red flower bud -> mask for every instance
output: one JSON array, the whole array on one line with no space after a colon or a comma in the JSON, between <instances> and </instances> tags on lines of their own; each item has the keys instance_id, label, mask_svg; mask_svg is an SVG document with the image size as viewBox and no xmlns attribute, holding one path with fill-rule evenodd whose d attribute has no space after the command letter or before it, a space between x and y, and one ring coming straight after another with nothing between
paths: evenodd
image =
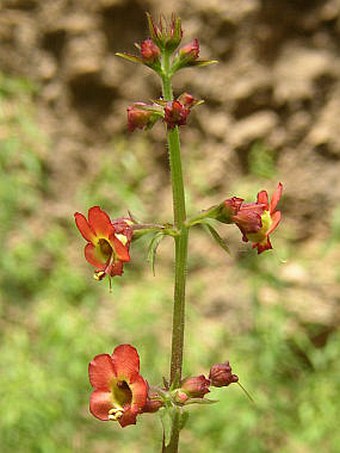
<instances>
[{"instance_id":1,"label":"red flower bud","mask_svg":"<svg viewBox=\"0 0 340 453\"><path fill-rule=\"evenodd\" d=\"M181 67L184 63L190 63L198 59L200 50L199 47L199 43L197 39L195 38L192 42L180 48L178 52L180 59L181 63Z\"/></svg>"},{"instance_id":2,"label":"red flower bud","mask_svg":"<svg viewBox=\"0 0 340 453\"><path fill-rule=\"evenodd\" d=\"M169 101L166 105L164 109L165 114L164 119L167 124L168 128L172 129L177 126L185 125L188 116L190 112L189 108L185 107L178 99L173 101Z\"/></svg>"},{"instance_id":3,"label":"red flower bud","mask_svg":"<svg viewBox=\"0 0 340 453\"><path fill-rule=\"evenodd\" d=\"M153 413L158 411L164 404L157 391L149 387L148 388L148 393L146 403L143 408L142 411L144 413Z\"/></svg>"},{"instance_id":4,"label":"red flower bud","mask_svg":"<svg viewBox=\"0 0 340 453\"><path fill-rule=\"evenodd\" d=\"M196 377L190 377L183 380L181 384L181 390L185 393L192 398L203 398L206 393L210 392L209 388L210 384L210 380L206 379L204 375L201 375Z\"/></svg>"},{"instance_id":5,"label":"red flower bud","mask_svg":"<svg viewBox=\"0 0 340 453\"><path fill-rule=\"evenodd\" d=\"M174 397L173 397L175 402L180 405L184 405L190 398L186 392L181 389L177 389L174 393Z\"/></svg>"},{"instance_id":6,"label":"red flower bud","mask_svg":"<svg viewBox=\"0 0 340 453\"><path fill-rule=\"evenodd\" d=\"M211 380L211 385L217 387L221 387L230 385L232 383L238 382L239 379L237 375L232 374L232 370L228 360L224 363L220 364L216 364L211 367L209 375L209 379Z\"/></svg>"},{"instance_id":7,"label":"red flower bud","mask_svg":"<svg viewBox=\"0 0 340 453\"><path fill-rule=\"evenodd\" d=\"M147 129L152 127L155 123L162 115L158 110L158 107L154 107L145 103L141 102L137 102L132 105L128 107L127 111L128 117L128 128L131 132L138 128L139 129Z\"/></svg>"},{"instance_id":8,"label":"red flower bud","mask_svg":"<svg viewBox=\"0 0 340 453\"><path fill-rule=\"evenodd\" d=\"M196 104L197 104L198 100L196 99L190 94L186 92L184 92L178 97L178 101L185 107L190 109L192 107Z\"/></svg>"},{"instance_id":9,"label":"red flower bud","mask_svg":"<svg viewBox=\"0 0 340 453\"><path fill-rule=\"evenodd\" d=\"M181 22L180 18L173 14L170 23L166 21L162 15L158 24L156 24L152 16L147 13L148 24L149 26L149 31L152 41L161 49L165 49L172 52L177 48L181 41L183 33L181 26Z\"/></svg>"},{"instance_id":10,"label":"red flower bud","mask_svg":"<svg viewBox=\"0 0 340 453\"><path fill-rule=\"evenodd\" d=\"M159 57L161 53L161 52L158 46L149 38L141 42L140 51L144 62L149 63L154 63Z\"/></svg>"}]
</instances>

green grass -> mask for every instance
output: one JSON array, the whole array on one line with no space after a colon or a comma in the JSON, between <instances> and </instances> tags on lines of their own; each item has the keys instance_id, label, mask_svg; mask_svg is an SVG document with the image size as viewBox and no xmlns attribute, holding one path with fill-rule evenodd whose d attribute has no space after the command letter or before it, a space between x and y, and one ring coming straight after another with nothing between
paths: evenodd
<instances>
[{"instance_id":1,"label":"green grass","mask_svg":"<svg viewBox=\"0 0 340 453\"><path fill-rule=\"evenodd\" d=\"M97 354L111 351L119 343L130 342L140 351L143 375L154 384L161 383L163 375L167 375L172 311L172 260L167 254L170 244L161 244L156 277L145 264L147 253L146 240L133 246L133 259L122 278L115 278L111 295L105 283L99 284L91 278L91 269L82 259L83 242L71 219L46 218L43 209L50 195L46 159L48 139L39 129L33 106L34 87L24 81L1 77L0 90L3 131L0 144L0 220L2 251L0 258L1 317L0 342L0 435L2 452L123 452L157 452L160 448L161 426L157 416L147 414L139 418L137 425L123 430L117 425L99 422L90 416L87 409L90 390L87 374L88 362ZM191 408L189 421L182 437L182 452L312 452L319 451L336 452L340 441L336 418L340 411L339 364L339 331L330 331L326 342L321 346L314 341L316 332L324 326L303 325L297 315L285 308L285 302L269 304L264 300L264 289L280 296L287 284L280 276L281 265L274 253L259 257L250 252L238 259L233 270L228 266L233 258L222 255L227 269L218 282L211 280L211 291L216 285L226 288L223 303L228 308L215 316L209 314L211 308L201 295L210 293L201 279L210 265L202 262L201 251L196 250L189 279L185 374L207 373L212 363L229 359L243 384L256 400L252 404L237 385L224 389L215 389L211 396L220 400L216 405ZM148 175L139 163L148 150L144 140L126 143L122 138L116 142L115 152L101 160L94 175L80 185L75 202L81 211L93 203L99 203L115 212L125 210L125 204L140 215L149 212L152 195L142 191ZM303 252L290 246L288 240L280 239L287 258L304 260ZM247 288L246 306L235 308L230 301L241 297L243 288ZM338 241L338 212L335 212L331 241ZM319 251L323 260L332 249ZM192 240L205 241L200 232ZM255 170L264 177L267 170Z\"/></svg>"}]
</instances>

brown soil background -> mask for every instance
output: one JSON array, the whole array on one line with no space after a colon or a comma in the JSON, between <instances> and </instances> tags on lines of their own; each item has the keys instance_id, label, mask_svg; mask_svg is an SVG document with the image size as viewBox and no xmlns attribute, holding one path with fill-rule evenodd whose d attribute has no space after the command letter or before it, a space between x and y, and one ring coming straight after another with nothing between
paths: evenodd
<instances>
[{"instance_id":1,"label":"brown soil background","mask_svg":"<svg viewBox=\"0 0 340 453\"><path fill-rule=\"evenodd\" d=\"M182 17L186 43L196 36L200 41L202 58L217 58L220 63L214 67L184 71L174 80L179 93L185 90L206 101L192 116L189 129L183 130L183 141L196 154L190 178L201 182L193 186L192 197L201 209L217 202L250 176L249 155L254 143L262 143L275 153L277 176L285 185L284 208L286 232L276 234L286 235L293 247L299 247L308 263L307 268L294 260L283 266L281 278L287 283L286 297L307 320L334 326L338 323L339 279L334 273L340 257L338 245L323 263L317 248L330 234L330 219L340 199L340 136L339 132L340 104L340 2L336 0L241 0L237 1L197 0L167 2L128 0L3 0L0 9L0 68L5 74L30 78L40 86L36 99L40 127L49 137L51 152L46 154L46 165L50 175L51 199L47 200L44 215L69 216L75 209L74 195L79 184L96 171L96 163L112 149L112 137L126 135L133 142L126 130L126 108L131 102L159 97L160 92L154 76L147 69L130 64L114 56L117 51L133 51L133 42L141 42L146 36L145 10L154 14L175 12ZM140 188L141 197L149 206L146 213L152 218L153 209L166 215L172 211L166 172L167 159L163 141L163 127L157 127L148 134L150 153L145 159L145 167L152 169L152 175L143 182ZM206 294L207 299L218 304L220 296L217 290ZM274 189L276 181L265 181L259 188ZM217 252L210 252L218 264L226 258ZM204 271L200 277L208 282L211 276ZM278 297L271 293L263 295L265 300ZM219 271L217 266L213 271L216 279Z\"/></svg>"}]
</instances>

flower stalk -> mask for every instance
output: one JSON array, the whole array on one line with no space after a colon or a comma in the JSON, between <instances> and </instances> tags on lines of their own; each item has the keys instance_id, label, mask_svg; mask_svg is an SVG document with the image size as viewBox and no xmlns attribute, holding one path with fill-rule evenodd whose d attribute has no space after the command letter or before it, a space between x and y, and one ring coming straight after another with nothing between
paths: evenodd
<instances>
[{"instance_id":1,"label":"flower stalk","mask_svg":"<svg viewBox=\"0 0 340 453\"><path fill-rule=\"evenodd\" d=\"M185 301L189 229L196 225L202 225L221 248L230 253L228 245L215 228L215 223L234 224L240 229L244 243L250 241L259 254L272 248L269 236L278 227L282 213L276 209L282 193L282 186L280 182L270 201L265 189L258 193L256 202L245 203L243 198L235 197L229 198L192 217L187 218L179 130L179 126L184 126L192 108L203 103L186 92L174 98L172 83L172 78L176 72L186 67L214 64L216 60L199 60L199 44L197 39L178 49L182 39L181 20L173 14L169 23L162 15L158 24L147 14L150 37L136 45L140 56L121 53L116 54L128 61L145 65L159 76L162 86L162 98L148 103L136 102L127 108L128 128L131 132L137 129L149 129L159 122L165 124L168 150L173 203L173 222L164 224L139 222L129 211L129 216L111 219L109 215L98 206L90 207L87 218L79 212L75 212L75 222L86 243L84 250L86 261L96 268L94 276L97 280L123 275L123 266L130 261L130 244L148 233L151 237L148 256L153 272L157 248L164 236L173 236L175 251L174 295L170 373L170 381L164 380L164 388L151 386L140 374L139 356L136 349L128 344L117 346L111 355L105 354L97 355L89 365L89 377L93 390L90 400L90 411L99 420L117 422L123 427L136 423L139 414L159 412L163 428L162 453L178 453L180 432L186 420L185 406L193 404L209 404L217 402L205 397L211 387L226 387L235 382L250 396L240 383L237 375L233 374L229 361L212 365L208 379L204 374L182 378L185 324Z\"/></svg>"},{"instance_id":2,"label":"flower stalk","mask_svg":"<svg viewBox=\"0 0 340 453\"><path fill-rule=\"evenodd\" d=\"M182 372L184 341L185 317L185 296L187 265L188 233L189 231L185 225L186 217L185 195L181 155L179 131L179 127L176 126L171 129L167 128L167 138L173 199L173 205L174 225L179 234L175 238L175 271L174 294L171 356L170 375L170 384L181 380ZM170 56L166 51L163 56L162 93L165 101L173 101L173 96L170 69ZM171 436L169 445L165 445L164 435L163 437L163 447L162 451L168 453L177 452L178 448L180 428L180 415L178 412L174 417Z\"/></svg>"}]
</instances>

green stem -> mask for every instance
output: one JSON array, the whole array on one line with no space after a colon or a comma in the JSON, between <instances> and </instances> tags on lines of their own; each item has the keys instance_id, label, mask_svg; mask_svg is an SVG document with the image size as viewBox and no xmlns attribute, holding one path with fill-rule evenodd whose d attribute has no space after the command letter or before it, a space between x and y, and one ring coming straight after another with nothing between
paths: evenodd
<instances>
[{"instance_id":1,"label":"green stem","mask_svg":"<svg viewBox=\"0 0 340 453\"><path fill-rule=\"evenodd\" d=\"M174 227L180 232L175 238L175 272L174 295L173 318L172 341L170 376L170 383L180 382L182 374L185 316L185 290L187 265L188 229L185 224L186 220L185 195L183 177L180 145L179 130L177 126L172 129L168 129L167 136L173 198ZM170 72L169 56L164 54L163 61L163 73L162 80L163 96L166 101L173 101L173 96ZM170 444L166 447L163 440L163 447L162 451L168 453L174 453L178 452L178 448L180 428L179 415L178 413L174 421L171 437Z\"/></svg>"}]
</instances>

